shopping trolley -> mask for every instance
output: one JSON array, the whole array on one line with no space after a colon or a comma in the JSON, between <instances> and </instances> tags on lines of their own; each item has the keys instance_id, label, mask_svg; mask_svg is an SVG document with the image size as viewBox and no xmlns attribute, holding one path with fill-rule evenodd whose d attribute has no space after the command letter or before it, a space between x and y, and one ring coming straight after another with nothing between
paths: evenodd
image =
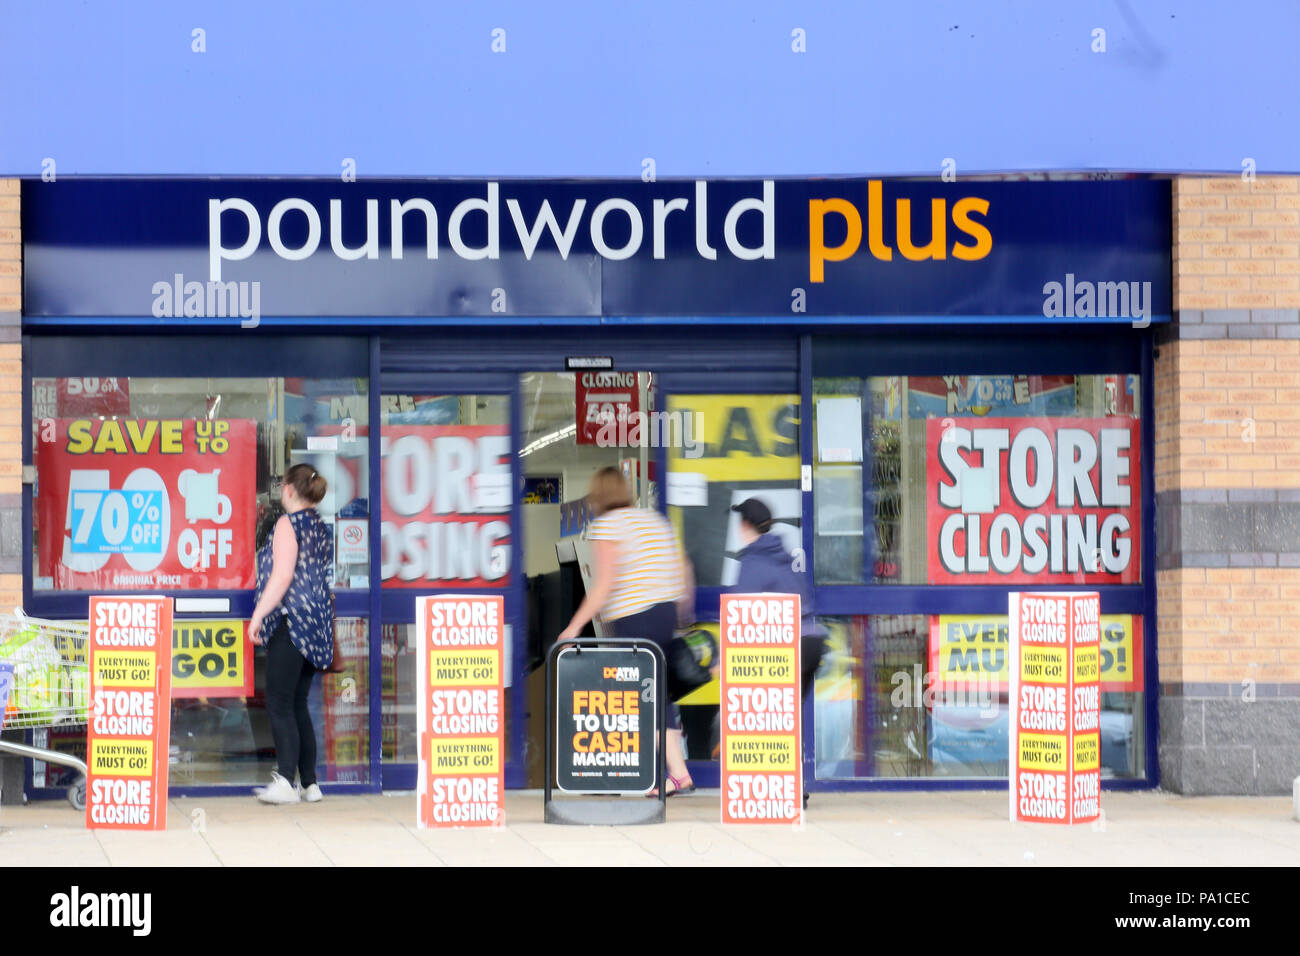
<instances>
[{"instance_id":1,"label":"shopping trolley","mask_svg":"<svg viewBox=\"0 0 1300 956\"><path fill-rule=\"evenodd\" d=\"M3 722L4 729L73 728L87 724L89 699L88 625L83 622L45 620L27 616L18 608L12 615L0 614L0 663L13 665L13 683ZM0 753L32 758L72 768L80 773L79 781L67 788L68 801L78 810L84 810L87 766L84 761L65 753L15 742L0 740Z\"/></svg>"}]
</instances>

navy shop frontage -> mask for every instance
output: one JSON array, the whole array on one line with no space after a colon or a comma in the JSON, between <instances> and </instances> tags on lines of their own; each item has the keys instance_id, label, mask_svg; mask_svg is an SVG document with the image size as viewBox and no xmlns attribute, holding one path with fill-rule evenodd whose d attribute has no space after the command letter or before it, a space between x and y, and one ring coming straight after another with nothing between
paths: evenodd
<instances>
[{"instance_id":1,"label":"navy shop frontage","mask_svg":"<svg viewBox=\"0 0 1300 956\"><path fill-rule=\"evenodd\" d=\"M1098 589L1103 613L1102 772L1106 787L1156 785L1152 330L1170 315L1170 182L1156 179L1039 182L898 180L553 181L71 180L23 182L25 421L25 610L40 617L85 620L89 594L136 591L177 597L170 782L181 793L245 792L274 766L260 662L243 633L253 602L253 552L276 518L273 481L297 461L311 462L331 484L320 513L334 527L338 636L349 669L318 681L312 695L326 790L412 789L416 776L414 598L431 592L502 595L508 621L506 786L542 786L545 654L582 595L586 483L604 465L622 469L642 504L667 513L696 569L696 622L684 639L702 655L716 633L719 595L735 581L740 543L731 504L761 496L797 566L812 578L816 615L831 637L805 716L805 777L811 790L1000 786L1007 777L1007 592L1022 589ZM717 785L718 686L676 689L696 783ZM61 767L30 765L28 793L62 795ZM84 749L84 729L52 729L37 745Z\"/></svg>"}]
</instances>

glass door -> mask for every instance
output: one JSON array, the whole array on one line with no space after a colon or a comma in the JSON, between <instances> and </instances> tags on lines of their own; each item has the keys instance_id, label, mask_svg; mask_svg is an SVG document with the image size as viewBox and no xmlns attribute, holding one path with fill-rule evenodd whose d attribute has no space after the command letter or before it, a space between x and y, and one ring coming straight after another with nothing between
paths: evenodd
<instances>
[{"instance_id":1,"label":"glass door","mask_svg":"<svg viewBox=\"0 0 1300 956\"><path fill-rule=\"evenodd\" d=\"M511 396L507 390L489 391L492 385L505 386L506 378L482 375L474 392L437 388L436 376L405 383L386 382L381 398L381 525L380 560L382 593L381 666L382 757L385 789L407 789L414 786L418 750L416 676L415 598L425 594L466 593L503 595L507 607L505 679L513 706L515 695L520 573L518 566L518 513ZM516 706L507 707L507 787L518 772L520 745Z\"/></svg>"},{"instance_id":2,"label":"glass door","mask_svg":"<svg viewBox=\"0 0 1300 956\"><path fill-rule=\"evenodd\" d=\"M798 393L757 393L718 382L716 392L700 386L671 390L666 400L666 498L667 512L693 568L696 585L696 622L681 635L701 665L708 667L719 636L719 596L737 582L742 541L738 514L731 508L750 498L759 498L773 515L772 531L789 553L795 571L805 571L801 485L800 400ZM681 711L692 777L701 785L717 784L720 684L714 678L676 700Z\"/></svg>"},{"instance_id":3,"label":"glass door","mask_svg":"<svg viewBox=\"0 0 1300 956\"><path fill-rule=\"evenodd\" d=\"M542 786L545 738L545 656L583 598L590 565L584 533L589 517L586 500L591 476L604 467L618 467L632 487L638 507L659 508L657 444L654 439L656 377L648 372L604 370L565 372L526 372L519 376L519 475L520 527L523 550L520 563L527 623L527 642L521 649L528 719L526 758L528 786ZM600 634L598 622L587 633Z\"/></svg>"}]
</instances>

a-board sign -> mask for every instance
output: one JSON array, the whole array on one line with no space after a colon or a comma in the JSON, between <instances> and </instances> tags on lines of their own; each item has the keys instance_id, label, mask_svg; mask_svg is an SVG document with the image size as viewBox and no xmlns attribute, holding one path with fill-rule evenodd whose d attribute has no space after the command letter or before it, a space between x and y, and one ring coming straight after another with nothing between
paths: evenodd
<instances>
[{"instance_id":1,"label":"a-board sign","mask_svg":"<svg viewBox=\"0 0 1300 956\"><path fill-rule=\"evenodd\" d=\"M616 793L645 794L656 786L655 744L658 731L654 693L658 678L656 657L649 648L564 646L555 656L556 789L570 794Z\"/></svg>"},{"instance_id":2,"label":"a-board sign","mask_svg":"<svg viewBox=\"0 0 1300 956\"><path fill-rule=\"evenodd\" d=\"M419 767L417 824L420 828L504 826L504 646L506 625L503 598L498 595L435 595L416 598Z\"/></svg>"},{"instance_id":3,"label":"a-board sign","mask_svg":"<svg viewBox=\"0 0 1300 956\"><path fill-rule=\"evenodd\" d=\"M721 687L720 691L722 816L723 823L800 823L803 817L803 800L800 679L800 598L790 594L726 594L721 597L720 615Z\"/></svg>"},{"instance_id":4,"label":"a-board sign","mask_svg":"<svg viewBox=\"0 0 1300 956\"><path fill-rule=\"evenodd\" d=\"M170 729L172 598L163 597L92 596L89 601L89 634L90 708L87 742L86 821L87 828L146 830L166 830Z\"/></svg>"},{"instance_id":5,"label":"a-board sign","mask_svg":"<svg viewBox=\"0 0 1300 956\"><path fill-rule=\"evenodd\" d=\"M1012 592L1009 596L1010 653L1009 714L1010 820L1069 824L1095 821L1100 813L1100 647L1101 619L1097 592Z\"/></svg>"}]
</instances>

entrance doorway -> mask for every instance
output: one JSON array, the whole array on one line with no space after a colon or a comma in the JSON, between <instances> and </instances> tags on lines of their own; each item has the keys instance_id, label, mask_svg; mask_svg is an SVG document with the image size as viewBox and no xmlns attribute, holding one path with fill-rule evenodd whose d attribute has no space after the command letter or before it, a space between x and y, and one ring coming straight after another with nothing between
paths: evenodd
<instances>
[{"instance_id":1,"label":"entrance doorway","mask_svg":"<svg viewBox=\"0 0 1300 956\"><path fill-rule=\"evenodd\" d=\"M679 635L700 665L716 642L719 593L736 580L737 517L730 507L752 494L766 499L791 550L801 537L800 414L796 351L791 343L748 342L742 356L732 338L645 341L606 331L561 337L504 336L488 350L480 338L380 342L378 483L382 490L382 533L371 555L381 587L375 603L383 638L374 680L382 689L383 787L407 790L415 785L414 598L421 593L499 594L505 598L507 629L506 787L540 787L544 760L544 657L586 593L575 553L588 517L584 503L591 476L602 467L616 466L630 479L638 505L665 513L695 571L695 620ZM712 680L689 691L680 680L673 694L682 714L690 772L699 786L716 786L718 683ZM570 360L606 355L614 370L561 371ZM632 410L644 413L639 436Z\"/></svg>"},{"instance_id":2,"label":"entrance doorway","mask_svg":"<svg viewBox=\"0 0 1300 956\"><path fill-rule=\"evenodd\" d=\"M619 371L577 371L573 372L524 372L519 379L519 497L524 553L519 567L525 582L525 616L528 638L524 673L530 718L524 748L528 785L541 786L543 773L546 654L582 599L591 573L582 533L589 519L586 497L591 477L603 467L618 467L632 487L637 507L659 508L658 450L641 441L641 421L656 408L657 377L651 372ZM598 634L599 623L588 626L588 633Z\"/></svg>"}]
</instances>

